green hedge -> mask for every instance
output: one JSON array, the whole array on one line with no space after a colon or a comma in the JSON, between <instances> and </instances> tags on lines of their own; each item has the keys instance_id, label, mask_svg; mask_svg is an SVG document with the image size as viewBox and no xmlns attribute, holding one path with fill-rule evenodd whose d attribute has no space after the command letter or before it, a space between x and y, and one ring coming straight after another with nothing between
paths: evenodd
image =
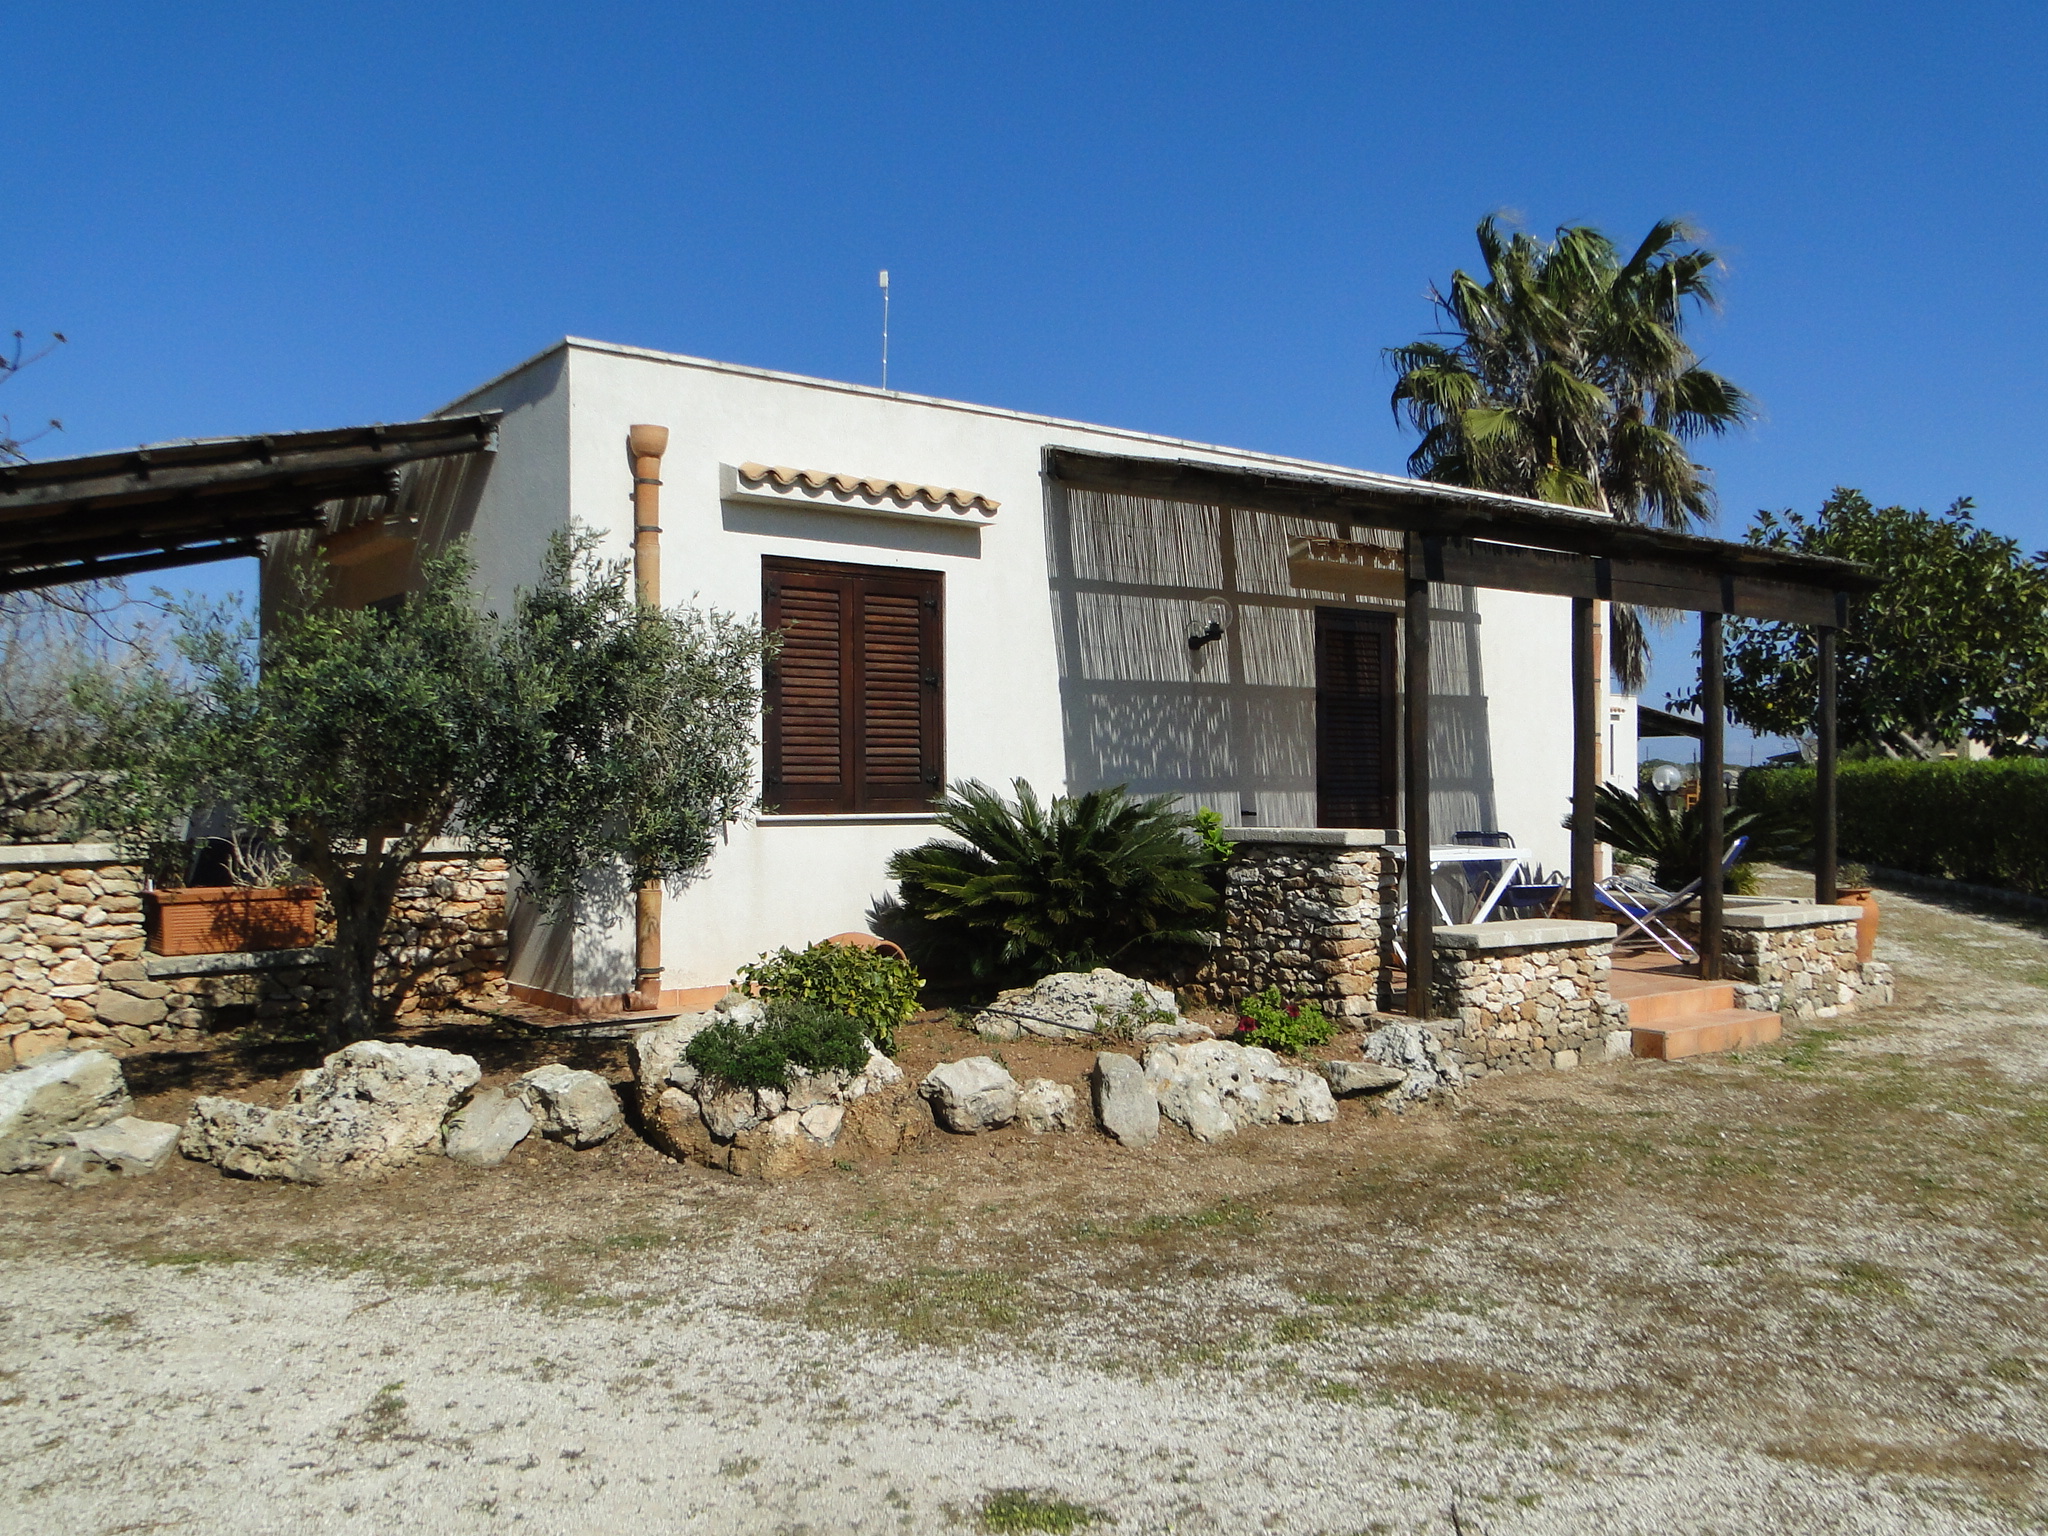
<instances>
[{"instance_id":1,"label":"green hedge","mask_svg":"<svg viewBox=\"0 0 2048 1536\"><path fill-rule=\"evenodd\" d=\"M1843 763L1838 772L1839 849L1843 858L2048 896L2048 761L2037 759L1921 761L1892 760ZM1816 775L1812 769L1760 769L1744 774L1739 799L1744 808L1771 808L1811 817Z\"/></svg>"}]
</instances>

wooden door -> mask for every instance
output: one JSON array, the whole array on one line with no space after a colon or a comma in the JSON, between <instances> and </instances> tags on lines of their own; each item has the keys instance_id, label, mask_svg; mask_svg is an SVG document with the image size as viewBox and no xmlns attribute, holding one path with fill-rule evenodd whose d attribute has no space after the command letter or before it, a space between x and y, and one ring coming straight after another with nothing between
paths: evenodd
<instances>
[{"instance_id":1,"label":"wooden door","mask_svg":"<svg viewBox=\"0 0 2048 1536\"><path fill-rule=\"evenodd\" d=\"M1377 611L1325 608L1316 610L1316 764L1318 825L1329 827L1390 828L1397 824L1398 704L1394 615Z\"/></svg>"}]
</instances>

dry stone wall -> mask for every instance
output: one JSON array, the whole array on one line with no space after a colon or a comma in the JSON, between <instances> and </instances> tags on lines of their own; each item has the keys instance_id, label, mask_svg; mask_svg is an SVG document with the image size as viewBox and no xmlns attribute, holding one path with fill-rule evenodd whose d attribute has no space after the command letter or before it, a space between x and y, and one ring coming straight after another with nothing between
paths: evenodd
<instances>
[{"instance_id":1,"label":"dry stone wall","mask_svg":"<svg viewBox=\"0 0 2048 1536\"><path fill-rule=\"evenodd\" d=\"M1615 1054L1615 1034L1620 1031L1620 1054L1627 1054L1627 1006L1608 994L1615 927L1602 923L1529 921L1442 928L1436 934L1433 1010L1451 1024L1444 1037L1468 1077L1501 1070L1576 1066Z\"/></svg>"},{"instance_id":2,"label":"dry stone wall","mask_svg":"<svg viewBox=\"0 0 2048 1536\"><path fill-rule=\"evenodd\" d=\"M141 871L136 866L98 859L64 859L74 849L37 849L38 858L23 867L0 869L0 964L7 967L7 986L0 994L0 1066L10 1066L65 1047L76 1039L128 1045L151 1038L147 1025L163 1018L163 987L148 980L141 960L144 944ZM111 854L112 849L86 848L76 853Z\"/></svg>"},{"instance_id":3,"label":"dry stone wall","mask_svg":"<svg viewBox=\"0 0 2048 1536\"><path fill-rule=\"evenodd\" d=\"M1227 873L1225 928L1218 943L1181 993L1191 1006L1228 1007L1275 984L1289 999L1316 1000L1332 1018L1359 1018L1376 1010L1380 977L1383 914L1392 895L1382 889L1384 863L1377 834L1329 830L1232 829L1239 846Z\"/></svg>"},{"instance_id":4,"label":"dry stone wall","mask_svg":"<svg viewBox=\"0 0 2048 1536\"><path fill-rule=\"evenodd\" d=\"M1892 976L1888 964L1856 961L1858 922L1856 908L1804 906L1727 913L1723 948L1725 977L1736 985L1737 1006L1781 1014L1788 1022L1832 1018L1860 1007L1886 1005L1893 1000Z\"/></svg>"},{"instance_id":5,"label":"dry stone wall","mask_svg":"<svg viewBox=\"0 0 2048 1536\"><path fill-rule=\"evenodd\" d=\"M256 1024L281 1027L331 1007L335 988L326 950L275 951L256 954L167 957L146 955L141 871L106 844L0 847L0 1070L85 1041L116 1052L156 1041L197 1040L214 1031ZM381 980L400 991L400 1017L471 1001L498 1002L506 997L507 871L503 860L447 852L423 857L401 886L383 947Z\"/></svg>"}]
</instances>

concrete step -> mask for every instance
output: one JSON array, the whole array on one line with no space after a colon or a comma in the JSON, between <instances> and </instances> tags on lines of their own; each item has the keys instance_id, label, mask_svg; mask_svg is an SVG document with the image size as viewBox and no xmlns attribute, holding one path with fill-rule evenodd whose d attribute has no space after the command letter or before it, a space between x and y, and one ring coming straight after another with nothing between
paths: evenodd
<instances>
[{"instance_id":1,"label":"concrete step","mask_svg":"<svg viewBox=\"0 0 2048 1536\"><path fill-rule=\"evenodd\" d=\"M1631 996L1617 992L1627 1004L1631 1026L1660 1025L1685 1018L1735 1009L1735 990L1733 984L1706 984L1694 982L1682 987L1646 992Z\"/></svg>"},{"instance_id":2,"label":"concrete step","mask_svg":"<svg viewBox=\"0 0 2048 1536\"><path fill-rule=\"evenodd\" d=\"M1782 1022L1779 1014L1745 1009L1727 1008L1707 1013L1687 1014L1663 1024L1644 1025L1632 1022L1631 1033L1633 1055L1644 1058L1670 1060L1751 1047L1777 1040L1782 1034Z\"/></svg>"}]
</instances>

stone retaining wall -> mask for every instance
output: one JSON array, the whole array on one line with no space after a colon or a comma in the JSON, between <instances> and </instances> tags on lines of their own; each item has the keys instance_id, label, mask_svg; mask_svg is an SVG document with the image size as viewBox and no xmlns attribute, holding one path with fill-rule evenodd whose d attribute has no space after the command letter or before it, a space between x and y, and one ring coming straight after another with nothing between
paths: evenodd
<instances>
[{"instance_id":1,"label":"stone retaining wall","mask_svg":"<svg viewBox=\"0 0 2048 1536\"><path fill-rule=\"evenodd\" d=\"M82 1040L116 1051L156 1041L199 1038L210 1032L316 1014L331 1006L334 988L326 950L278 951L242 956L155 957L145 954L141 871L107 844L0 846L0 1044L0 1070ZM401 1017L468 1001L503 1001L507 944L507 870L503 860L452 852L424 855L401 886L383 948L380 982L399 991ZM323 912L323 938L332 931Z\"/></svg>"},{"instance_id":2,"label":"stone retaining wall","mask_svg":"<svg viewBox=\"0 0 2048 1536\"><path fill-rule=\"evenodd\" d=\"M1574 1066L1618 1053L1627 1055L1627 1006L1608 994L1615 926L1604 923L1526 920L1440 928L1436 931L1432 1010L1449 1023L1439 1031L1469 1077L1502 1070Z\"/></svg>"},{"instance_id":3,"label":"stone retaining wall","mask_svg":"<svg viewBox=\"0 0 2048 1536\"><path fill-rule=\"evenodd\" d=\"M1383 894L1382 834L1341 829L1241 829L1231 829L1239 847L1227 873L1224 932L1216 946L1180 992L1190 1006L1230 1008L1244 997L1276 985L1287 998L1317 1001L1334 1018L1358 1018L1375 1011L1380 980L1382 915L1391 894Z\"/></svg>"},{"instance_id":4,"label":"stone retaining wall","mask_svg":"<svg viewBox=\"0 0 2048 1536\"><path fill-rule=\"evenodd\" d=\"M1877 962L1858 963L1856 956L1859 909L1852 906L1789 905L1730 911L1724 917L1723 973L1736 987L1737 1006L1781 1014L1788 1022L1832 1018L1860 1007L1890 1004L1893 994L1890 966Z\"/></svg>"}]
</instances>

